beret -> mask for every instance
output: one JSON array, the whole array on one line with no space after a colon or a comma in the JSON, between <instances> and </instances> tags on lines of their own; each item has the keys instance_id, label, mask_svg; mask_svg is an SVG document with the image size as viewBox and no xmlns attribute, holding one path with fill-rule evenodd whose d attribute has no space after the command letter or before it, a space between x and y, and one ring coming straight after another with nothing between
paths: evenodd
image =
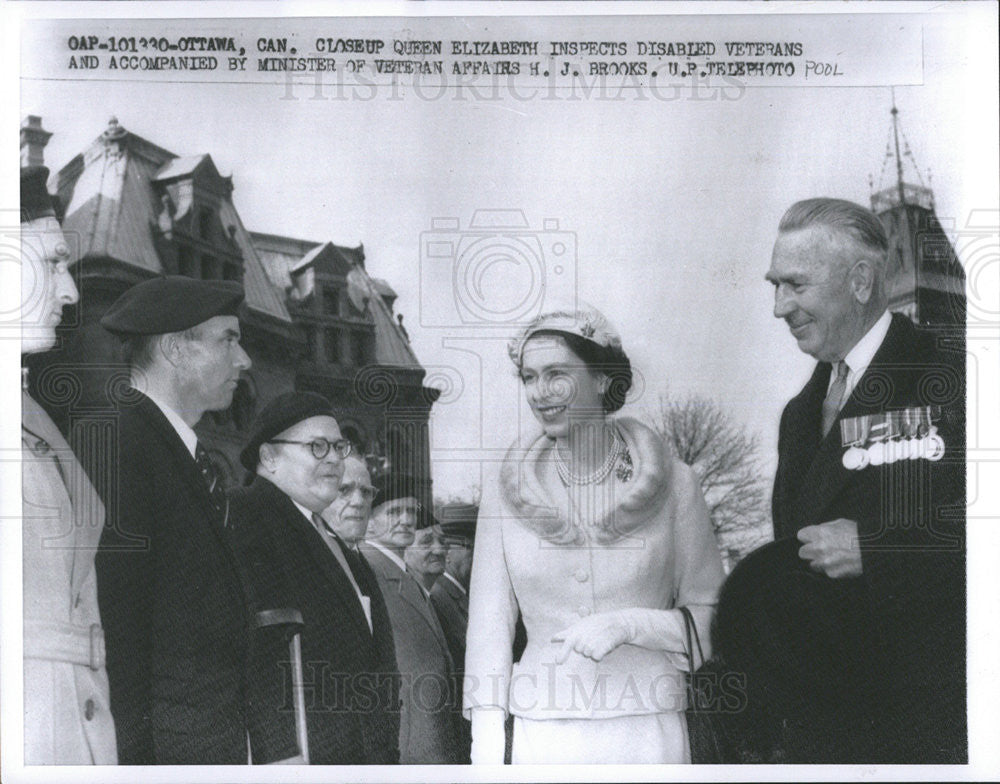
<instances>
[{"instance_id":1,"label":"beret","mask_svg":"<svg viewBox=\"0 0 1000 784\"><path fill-rule=\"evenodd\" d=\"M375 508L381 505L398 499L411 497L419 502L419 496L417 492L415 479L410 475L401 473L388 472L377 478L374 484L378 492L375 497Z\"/></svg>"},{"instance_id":2,"label":"beret","mask_svg":"<svg viewBox=\"0 0 1000 784\"><path fill-rule=\"evenodd\" d=\"M524 345L531 336L540 331L553 331L575 335L602 347L622 349L621 337L617 330L601 312L587 303L580 302L571 306L542 313L534 319L515 337L508 344L508 353L514 364L520 367Z\"/></svg>"},{"instance_id":3,"label":"beret","mask_svg":"<svg viewBox=\"0 0 1000 784\"><path fill-rule=\"evenodd\" d=\"M20 169L20 220L23 224L43 217L56 216L52 197L47 188L47 182L49 175L49 168L42 166L28 166Z\"/></svg>"},{"instance_id":4,"label":"beret","mask_svg":"<svg viewBox=\"0 0 1000 784\"><path fill-rule=\"evenodd\" d=\"M166 334L186 330L217 316L227 315L236 316L245 295L241 285L233 281L201 280L178 275L150 279L131 287L116 300L100 320L101 325L110 332L121 336Z\"/></svg>"},{"instance_id":5,"label":"beret","mask_svg":"<svg viewBox=\"0 0 1000 784\"><path fill-rule=\"evenodd\" d=\"M290 392L279 396L267 404L258 414L253 425L250 438L240 455L240 462L248 471L255 472L258 463L260 446L299 422L317 416L335 417L330 401L322 395L310 392Z\"/></svg>"},{"instance_id":6,"label":"beret","mask_svg":"<svg viewBox=\"0 0 1000 784\"><path fill-rule=\"evenodd\" d=\"M478 506L474 504L451 503L445 505L439 509L439 515L441 528L446 538L474 540L478 513Z\"/></svg>"},{"instance_id":7,"label":"beret","mask_svg":"<svg viewBox=\"0 0 1000 784\"><path fill-rule=\"evenodd\" d=\"M747 695L756 705L781 715L807 715L822 707L843 709L849 701L871 699L879 690L873 681L879 660L868 596L861 579L832 579L813 571L798 555L801 544L794 536L766 544L745 557L732 571L720 593L713 633L714 649L729 668L746 674Z\"/></svg>"}]
</instances>

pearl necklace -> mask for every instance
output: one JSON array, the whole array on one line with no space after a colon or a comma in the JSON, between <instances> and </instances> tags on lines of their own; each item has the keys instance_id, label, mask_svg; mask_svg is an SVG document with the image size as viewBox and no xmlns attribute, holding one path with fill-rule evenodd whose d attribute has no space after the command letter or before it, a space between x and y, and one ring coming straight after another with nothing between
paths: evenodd
<instances>
[{"instance_id":1,"label":"pearl necklace","mask_svg":"<svg viewBox=\"0 0 1000 784\"><path fill-rule=\"evenodd\" d=\"M573 472L563 459L557 448L555 452L557 472L564 485L578 485L599 484L611 473L624 448L624 443L616 428L613 432L613 443L602 464L594 471L587 475L581 476Z\"/></svg>"}]
</instances>

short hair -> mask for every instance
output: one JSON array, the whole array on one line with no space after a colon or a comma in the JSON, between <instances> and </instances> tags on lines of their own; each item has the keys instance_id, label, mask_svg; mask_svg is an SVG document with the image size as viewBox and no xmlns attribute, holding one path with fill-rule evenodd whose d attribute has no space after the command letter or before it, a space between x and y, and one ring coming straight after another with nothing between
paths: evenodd
<instances>
[{"instance_id":1,"label":"short hair","mask_svg":"<svg viewBox=\"0 0 1000 784\"><path fill-rule=\"evenodd\" d=\"M846 234L850 239L873 254L878 271L884 275L889 247L887 234L881 220L870 210L856 203L842 199L826 198L813 198L795 202L783 215L779 224L779 232L788 232L807 228L815 225L824 226Z\"/></svg>"},{"instance_id":2,"label":"short hair","mask_svg":"<svg viewBox=\"0 0 1000 784\"><path fill-rule=\"evenodd\" d=\"M613 413L623 408L628 391L632 388L633 376L630 360L622 348L617 346L603 346L574 334L557 330L540 330L531 335L528 340L541 335L560 337L564 341L571 352L591 370L606 375L610 381L602 397L602 410L606 413Z\"/></svg>"},{"instance_id":3,"label":"short hair","mask_svg":"<svg viewBox=\"0 0 1000 784\"><path fill-rule=\"evenodd\" d=\"M124 363L137 370L147 370L152 366L159 341L162 336L158 334L148 335L121 335L120 352ZM176 334L187 340L196 340L201 336L200 324Z\"/></svg>"}]
</instances>

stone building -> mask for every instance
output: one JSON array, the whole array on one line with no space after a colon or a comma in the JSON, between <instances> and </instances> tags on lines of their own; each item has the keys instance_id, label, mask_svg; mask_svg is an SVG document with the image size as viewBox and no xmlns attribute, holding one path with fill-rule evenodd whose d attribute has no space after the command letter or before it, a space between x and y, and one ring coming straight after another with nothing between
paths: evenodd
<instances>
[{"instance_id":1,"label":"stone building","mask_svg":"<svg viewBox=\"0 0 1000 784\"><path fill-rule=\"evenodd\" d=\"M394 293L388 285L367 275L363 249L248 232L233 202L233 179L220 174L209 154L181 157L124 129L114 117L94 142L51 177L65 233L79 262L75 266L80 304L65 311L58 350L31 358L31 390L80 449L81 459L101 490L113 479L106 469L117 465L116 408L128 395L128 369L121 363L116 340L99 325L99 319L120 293L141 280L164 274L241 281L246 292L242 342L253 362L227 411L208 413L197 427L199 437L231 484L244 477L237 457L257 411L273 397L295 388L317 391L335 401L343 428L376 472L392 465L417 475L429 503L431 496L427 421L438 391L422 386L425 374L393 312ZM21 128L22 164L41 162L49 135L37 117L27 117Z\"/></svg>"}]
</instances>

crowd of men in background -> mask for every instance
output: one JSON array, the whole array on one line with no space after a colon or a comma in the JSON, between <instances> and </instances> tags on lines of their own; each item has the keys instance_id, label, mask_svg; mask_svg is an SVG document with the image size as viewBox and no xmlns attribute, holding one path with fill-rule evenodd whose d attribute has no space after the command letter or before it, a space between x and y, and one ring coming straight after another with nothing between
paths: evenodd
<instances>
[{"instance_id":1,"label":"crowd of men in background","mask_svg":"<svg viewBox=\"0 0 1000 784\"><path fill-rule=\"evenodd\" d=\"M240 375L252 362L240 345L240 285L165 275L128 288L100 320L103 327L120 338L134 393L120 407L117 462L100 500L62 434L25 388L22 396L25 756L26 764L460 763L470 761L469 728L459 711L476 509L446 509L440 523L421 503L413 477L390 473L373 479L340 430L329 399L305 391L281 395L260 410L240 459L252 481L228 493L193 428L206 412L229 408ZM718 604L718 649L726 665L747 676L746 710L726 718L737 725L732 735L754 741L750 761L807 762L964 762L967 758L965 699L964 358L950 359L907 319L886 309L886 233L872 213L847 201L816 198L795 204L782 220L767 279L774 285L774 316L785 320L800 349L818 360L813 377L782 414L773 508L777 541L748 556L728 580ZM29 166L21 175L22 355L52 349L62 308L78 301L69 252L46 189L47 169ZM887 497L886 486L908 495L899 503Z\"/></svg>"},{"instance_id":2,"label":"crowd of men in background","mask_svg":"<svg viewBox=\"0 0 1000 784\"><path fill-rule=\"evenodd\" d=\"M227 408L238 378L251 362L240 346L239 306L244 295L238 284L166 276L130 288L104 315L101 325L122 339L138 399L121 414L120 516L117 525L106 526L97 558L98 590L104 613L112 712L117 723L119 762L137 764L190 763L439 764L468 762L470 744L458 710L455 657L464 643L469 569L465 561L446 578L447 531L420 503L413 478L389 472L374 485L365 464L341 433L329 399L311 392L290 392L277 397L260 410L240 457L250 483L226 493L193 428L205 411ZM475 508L447 528L459 549L471 555ZM457 592L437 595L449 613L447 636L430 596L439 579Z\"/></svg>"}]
</instances>

